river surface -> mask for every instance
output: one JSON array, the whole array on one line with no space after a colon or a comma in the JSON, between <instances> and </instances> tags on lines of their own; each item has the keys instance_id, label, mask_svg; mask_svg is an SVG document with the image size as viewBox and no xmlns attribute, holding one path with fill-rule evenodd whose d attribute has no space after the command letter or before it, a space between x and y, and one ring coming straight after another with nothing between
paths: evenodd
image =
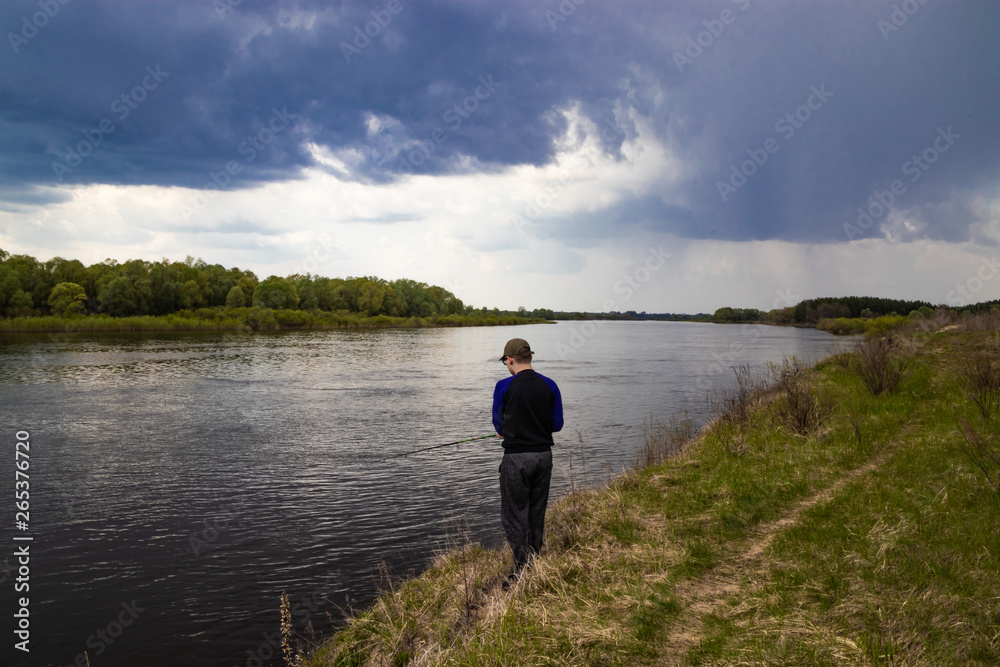
<instances>
[{"instance_id":1,"label":"river surface","mask_svg":"<svg viewBox=\"0 0 1000 667\"><path fill-rule=\"evenodd\" d=\"M642 440L643 420L687 412L700 424L707 419L706 390L734 384L731 366L748 363L757 371L787 355L814 361L832 351L835 338L812 329L668 322L565 322L533 326L355 332L215 333L0 337L0 426L3 436L1 497L8 499L0 529L2 665L35 666L86 664L97 666L185 667L283 664L272 645L278 632L280 594L288 592L297 633L328 632L348 608L370 604L381 580L379 564L395 576L420 571L437 551L462 538L501 545L497 469L502 452L495 438L389 460L385 457L492 432L490 409L494 384L508 373L498 361L507 338L526 337L536 352L534 367L560 384L567 426L555 435L553 499L575 486L598 484L632 461ZM30 441L30 520L26 531L14 528L15 445L19 434ZM13 649L15 599L29 597L30 655ZM19 565L14 551L27 545L30 553L27 593L14 593Z\"/></svg>"}]
</instances>

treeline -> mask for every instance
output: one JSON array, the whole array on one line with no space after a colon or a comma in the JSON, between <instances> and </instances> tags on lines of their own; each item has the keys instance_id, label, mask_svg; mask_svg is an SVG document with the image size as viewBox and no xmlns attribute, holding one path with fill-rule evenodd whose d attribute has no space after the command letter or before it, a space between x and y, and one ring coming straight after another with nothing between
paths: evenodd
<instances>
[{"instance_id":1,"label":"treeline","mask_svg":"<svg viewBox=\"0 0 1000 667\"><path fill-rule=\"evenodd\" d=\"M933 311L934 305L925 301L911 301L872 297L853 297L823 298L800 301L793 309L793 322L814 324L822 319L845 318L873 318L885 315L909 315L913 310L929 316Z\"/></svg>"},{"instance_id":2,"label":"treeline","mask_svg":"<svg viewBox=\"0 0 1000 667\"><path fill-rule=\"evenodd\" d=\"M131 260L123 263L111 260L87 266L77 260L68 260L58 257L42 262L28 255L12 255L0 248L0 314L7 317L68 317L92 314L116 317L161 316L210 308L240 309L247 307L279 310L342 312L366 317L423 318L487 313L486 308L476 311L444 288L406 279L388 281L374 277L327 278L308 275L272 276L260 281L252 271L207 264L190 256L183 262Z\"/></svg>"},{"instance_id":3,"label":"treeline","mask_svg":"<svg viewBox=\"0 0 1000 667\"><path fill-rule=\"evenodd\" d=\"M521 308L515 313L522 316L536 318L541 318L549 320L569 320L573 321L586 320L635 320L640 321L653 320L676 321L699 321L708 322L713 321L711 315L703 313L695 314L671 313L648 313L644 311L616 311L606 312L566 311L554 311L550 309L540 308L531 311Z\"/></svg>"},{"instance_id":4,"label":"treeline","mask_svg":"<svg viewBox=\"0 0 1000 667\"><path fill-rule=\"evenodd\" d=\"M851 318L862 318L873 319L885 316L909 315L914 312L929 317L933 312L934 306L926 301L912 301L874 297L847 296L849 297L829 297L803 300L793 306L765 311L753 308L737 308L725 307L717 309L707 321L720 322L756 322L776 324L813 326L823 320Z\"/></svg>"}]
</instances>

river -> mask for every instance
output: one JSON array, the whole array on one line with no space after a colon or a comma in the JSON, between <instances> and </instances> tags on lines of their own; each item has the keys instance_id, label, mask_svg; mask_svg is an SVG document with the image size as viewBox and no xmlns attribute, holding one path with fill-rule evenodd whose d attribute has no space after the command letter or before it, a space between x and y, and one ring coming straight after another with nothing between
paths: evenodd
<instances>
[{"instance_id":1,"label":"river","mask_svg":"<svg viewBox=\"0 0 1000 667\"><path fill-rule=\"evenodd\" d=\"M498 361L507 338L526 337L536 352L534 367L560 384L567 426L556 437L553 498L575 485L595 485L631 462L642 439L643 420L687 412L700 424L707 418L706 390L734 384L731 366L748 362L757 371L789 354L812 362L833 350L835 338L817 330L780 327L664 322L565 322L533 326L348 332L216 333L0 337L0 422L7 447L2 460L8 520L2 523L3 649L3 665L82 665L85 650L91 665L152 667L281 664L271 644L279 627L279 594L289 593L297 632L327 632L348 607L370 604L380 582L379 562L397 576L421 570L437 550L460 538L501 545L497 478L501 449L494 438L390 460L385 457L492 432L490 409L493 385L508 373ZM30 440L30 522L26 531L14 530L15 445L18 434ZM15 599L29 596L31 654L13 650ZM13 593L19 566L14 551L29 544L29 593Z\"/></svg>"}]
</instances>

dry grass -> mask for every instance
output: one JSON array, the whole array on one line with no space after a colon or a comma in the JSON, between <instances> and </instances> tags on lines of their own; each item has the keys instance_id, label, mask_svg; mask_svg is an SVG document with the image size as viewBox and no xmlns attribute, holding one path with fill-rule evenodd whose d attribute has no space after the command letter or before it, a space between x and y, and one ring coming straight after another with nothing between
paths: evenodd
<instances>
[{"instance_id":1,"label":"dry grass","mask_svg":"<svg viewBox=\"0 0 1000 667\"><path fill-rule=\"evenodd\" d=\"M685 412L683 417L671 416L669 422L665 425L655 418L651 418L643 424L644 434L643 444L637 453L635 463L635 468L642 468L660 464L681 452L687 444L694 439L696 432L693 420Z\"/></svg>"},{"instance_id":2,"label":"dry grass","mask_svg":"<svg viewBox=\"0 0 1000 667\"><path fill-rule=\"evenodd\" d=\"M755 401L766 391L767 387L763 379L752 374L749 363L732 368L736 379L736 387L731 390L716 390L710 393L708 400L717 420L737 426L742 426L747 424L754 413L753 409Z\"/></svg>"},{"instance_id":3,"label":"dry grass","mask_svg":"<svg viewBox=\"0 0 1000 667\"><path fill-rule=\"evenodd\" d=\"M962 332L1000 332L1000 311L991 311L975 315L967 315L958 319L958 330Z\"/></svg>"}]
</instances>

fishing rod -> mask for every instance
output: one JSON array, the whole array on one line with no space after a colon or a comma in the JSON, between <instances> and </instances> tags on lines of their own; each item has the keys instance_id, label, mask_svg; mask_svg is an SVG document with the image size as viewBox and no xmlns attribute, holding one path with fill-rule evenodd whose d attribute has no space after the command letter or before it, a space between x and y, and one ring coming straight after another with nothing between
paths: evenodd
<instances>
[{"instance_id":1,"label":"fishing rod","mask_svg":"<svg viewBox=\"0 0 1000 667\"><path fill-rule=\"evenodd\" d=\"M415 450L387 457L383 459L383 461L407 456L418 453L474 441L494 437L496 437L495 434L489 434L449 443L441 444Z\"/></svg>"}]
</instances>

